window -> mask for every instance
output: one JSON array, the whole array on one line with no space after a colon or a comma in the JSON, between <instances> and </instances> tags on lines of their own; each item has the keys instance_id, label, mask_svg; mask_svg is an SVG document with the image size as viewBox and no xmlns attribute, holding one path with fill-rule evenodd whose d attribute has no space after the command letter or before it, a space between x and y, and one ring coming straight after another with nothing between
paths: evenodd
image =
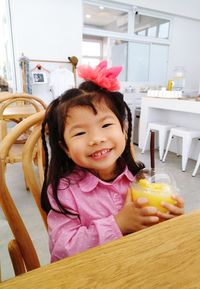
<instances>
[{"instance_id":1,"label":"window","mask_svg":"<svg viewBox=\"0 0 200 289\"><path fill-rule=\"evenodd\" d=\"M142 31L138 31L137 34L138 35L142 36L146 36L146 32L148 31L144 30L140 30Z\"/></svg>"},{"instance_id":2,"label":"window","mask_svg":"<svg viewBox=\"0 0 200 289\"><path fill-rule=\"evenodd\" d=\"M164 85L166 81L167 73L168 51L168 45L153 44L146 42L127 41L113 40L112 45L111 55L112 65L115 66L122 65L123 69L119 76L119 80L123 81L140 82L147 82L155 85L156 83L160 85Z\"/></svg>"},{"instance_id":3,"label":"window","mask_svg":"<svg viewBox=\"0 0 200 289\"><path fill-rule=\"evenodd\" d=\"M112 67L113 66L122 66L123 68L118 78L121 81L126 81L127 79L127 63L128 47L128 43L129 42L118 39L111 39L110 43L111 49L111 54L110 52L111 57L110 58Z\"/></svg>"},{"instance_id":4,"label":"window","mask_svg":"<svg viewBox=\"0 0 200 289\"><path fill-rule=\"evenodd\" d=\"M157 31L157 27L155 26L148 28L148 36L151 37L156 37Z\"/></svg>"},{"instance_id":5,"label":"window","mask_svg":"<svg viewBox=\"0 0 200 289\"><path fill-rule=\"evenodd\" d=\"M170 21L167 19L159 18L145 15L141 13L136 12L135 15L134 27L134 31L136 35L140 35L145 36L157 38L168 39L169 37L169 32L170 24L169 26Z\"/></svg>"},{"instance_id":6,"label":"window","mask_svg":"<svg viewBox=\"0 0 200 289\"><path fill-rule=\"evenodd\" d=\"M139 9L130 5L115 3L109 1L97 0L93 1L89 0L84 0L83 5L83 34L82 63L88 63L92 66L98 64L101 59L108 59L109 65L116 66L122 65L123 69L119 76L120 81L155 82L163 85L167 79L168 51L170 42L169 37L170 24L171 18L167 16L151 11Z\"/></svg>"},{"instance_id":7,"label":"window","mask_svg":"<svg viewBox=\"0 0 200 289\"><path fill-rule=\"evenodd\" d=\"M159 27L159 32L158 37L161 38L167 39L169 34L169 22L165 22L167 23L160 24Z\"/></svg>"},{"instance_id":8,"label":"window","mask_svg":"<svg viewBox=\"0 0 200 289\"><path fill-rule=\"evenodd\" d=\"M128 66L128 81L140 81L144 82L149 80L149 63L150 45L147 43L128 42L128 53L129 57Z\"/></svg>"},{"instance_id":9,"label":"window","mask_svg":"<svg viewBox=\"0 0 200 289\"><path fill-rule=\"evenodd\" d=\"M82 42L82 64L88 64L92 66L93 67L97 65L100 61L102 58L102 40L98 38L88 39L84 38Z\"/></svg>"}]
</instances>

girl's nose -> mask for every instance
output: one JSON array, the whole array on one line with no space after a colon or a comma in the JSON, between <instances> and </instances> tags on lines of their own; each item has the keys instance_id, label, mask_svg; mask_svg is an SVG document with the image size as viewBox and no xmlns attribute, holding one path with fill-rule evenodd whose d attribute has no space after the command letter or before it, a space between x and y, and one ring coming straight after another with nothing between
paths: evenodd
<instances>
[{"instance_id":1,"label":"girl's nose","mask_svg":"<svg viewBox=\"0 0 200 289\"><path fill-rule=\"evenodd\" d=\"M90 146L97 145L101 143L106 141L106 138L102 136L94 136L90 139L89 144Z\"/></svg>"}]
</instances>

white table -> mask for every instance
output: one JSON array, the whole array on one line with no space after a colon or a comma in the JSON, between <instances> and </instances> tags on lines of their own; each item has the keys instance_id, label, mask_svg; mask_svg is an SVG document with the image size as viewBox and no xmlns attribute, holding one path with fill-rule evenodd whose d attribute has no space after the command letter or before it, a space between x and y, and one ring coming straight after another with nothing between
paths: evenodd
<instances>
[{"instance_id":1,"label":"white table","mask_svg":"<svg viewBox=\"0 0 200 289\"><path fill-rule=\"evenodd\" d=\"M171 99L163 98L143 97L142 100L140 120L139 139L139 147L142 148L144 142L147 124L152 121L162 121L176 124L177 125L196 129L200 129L200 102L193 99ZM198 151L198 141L194 141L192 145L190 157L196 160ZM170 147L172 151L176 151L175 146Z\"/></svg>"}]
</instances>

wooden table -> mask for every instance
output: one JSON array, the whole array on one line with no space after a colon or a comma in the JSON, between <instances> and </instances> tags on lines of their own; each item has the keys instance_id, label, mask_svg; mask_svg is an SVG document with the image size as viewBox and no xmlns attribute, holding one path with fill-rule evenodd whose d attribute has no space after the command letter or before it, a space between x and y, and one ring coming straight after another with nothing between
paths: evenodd
<instances>
[{"instance_id":1,"label":"wooden table","mask_svg":"<svg viewBox=\"0 0 200 289\"><path fill-rule=\"evenodd\" d=\"M33 271L9 280L0 284L0 288L31 289L52 289L65 288L74 289L78 288L88 289L92 288L107 289L112 289L116 288L125 289L177 289L196 289L200 288L200 210L177 218L152 227L148 229L135 233L104 245L94 248L70 258L67 258L53 264L45 266Z\"/></svg>"}]
</instances>

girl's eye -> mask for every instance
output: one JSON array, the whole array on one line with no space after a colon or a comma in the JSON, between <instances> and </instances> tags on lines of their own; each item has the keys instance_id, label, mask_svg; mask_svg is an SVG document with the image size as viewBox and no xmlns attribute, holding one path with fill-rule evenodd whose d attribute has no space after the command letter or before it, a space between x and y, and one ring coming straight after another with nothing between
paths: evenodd
<instances>
[{"instance_id":1,"label":"girl's eye","mask_svg":"<svg viewBox=\"0 0 200 289\"><path fill-rule=\"evenodd\" d=\"M76 133L74 136L74 137L83 135L84 134L86 133L84 132L78 132L80 133Z\"/></svg>"},{"instance_id":2,"label":"girl's eye","mask_svg":"<svg viewBox=\"0 0 200 289\"><path fill-rule=\"evenodd\" d=\"M107 123L103 125L102 128L104 128L108 127L112 125L112 123Z\"/></svg>"}]
</instances>

